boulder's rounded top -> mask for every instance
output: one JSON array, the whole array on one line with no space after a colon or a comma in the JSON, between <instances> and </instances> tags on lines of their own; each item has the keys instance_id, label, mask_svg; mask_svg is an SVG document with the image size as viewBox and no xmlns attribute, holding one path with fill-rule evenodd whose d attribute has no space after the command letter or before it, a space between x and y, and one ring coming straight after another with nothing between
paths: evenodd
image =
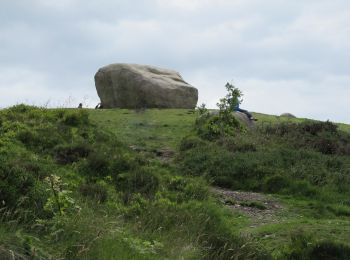
<instances>
[{"instance_id":1,"label":"boulder's rounded top","mask_svg":"<svg viewBox=\"0 0 350 260\"><path fill-rule=\"evenodd\" d=\"M156 67L154 66L137 64L121 63L115 63L103 67L99 69L94 78L100 73L115 73L126 72L131 73L146 80L151 80L155 84L159 85L163 87L171 88L178 87L184 87L195 88L187 83L181 76L178 72L174 70Z\"/></svg>"},{"instance_id":2,"label":"boulder's rounded top","mask_svg":"<svg viewBox=\"0 0 350 260\"><path fill-rule=\"evenodd\" d=\"M177 71L158 67L149 65L138 64L126 63L115 63L104 66L98 70L100 71L110 71L123 69L134 70L140 72L146 72L150 73L167 75L176 74L180 76L178 77L181 77L179 73Z\"/></svg>"}]
</instances>

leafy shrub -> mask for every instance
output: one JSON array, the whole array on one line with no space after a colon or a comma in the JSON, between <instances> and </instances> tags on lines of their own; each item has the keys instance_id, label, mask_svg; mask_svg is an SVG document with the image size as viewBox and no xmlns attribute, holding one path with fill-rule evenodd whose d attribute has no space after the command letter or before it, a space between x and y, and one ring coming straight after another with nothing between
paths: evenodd
<instances>
[{"instance_id":1,"label":"leafy shrub","mask_svg":"<svg viewBox=\"0 0 350 260\"><path fill-rule=\"evenodd\" d=\"M201 116L196 120L195 124L195 128L197 132L198 136L206 140L214 140L220 137L228 135L233 135L237 132L241 131L241 126L238 120L234 116L231 112L220 112L217 115L213 114L206 114Z\"/></svg>"},{"instance_id":2,"label":"leafy shrub","mask_svg":"<svg viewBox=\"0 0 350 260\"><path fill-rule=\"evenodd\" d=\"M81 208L76 204L75 200L72 196L72 191L68 190L68 184L64 182L60 177L54 174L47 176L44 180L50 188L48 189L50 192L50 196L45 204L44 208L47 213L53 216L57 215L62 216L68 213L78 212Z\"/></svg>"},{"instance_id":3,"label":"leafy shrub","mask_svg":"<svg viewBox=\"0 0 350 260\"><path fill-rule=\"evenodd\" d=\"M219 109L219 113L211 113L206 109L204 104L198 108L199 116L196 120L195 125L195 129L198 136L206 140L214 140L220 137L227 136L231 136L243 129L240 123L235 117L232 112L240 104L239 98L243 95L241 91L233 85L228 82L225 86L227 93L225 97L221 99L217 105Z\"/></svg>"}]
</instances>

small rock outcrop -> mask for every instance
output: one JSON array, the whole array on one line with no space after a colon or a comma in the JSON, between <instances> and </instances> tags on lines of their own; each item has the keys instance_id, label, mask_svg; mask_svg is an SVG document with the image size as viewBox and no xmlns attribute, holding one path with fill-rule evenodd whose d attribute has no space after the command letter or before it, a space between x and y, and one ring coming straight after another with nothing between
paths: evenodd
<instances>
[{"instance_id":1,"label":"small rock outcrop","mask_svg":"<svg viewBox=\"0 0 350 260\"><path fill-rule=\"evenodd\" d=\"M294 118L295 118L297 117L290 113L283 113L279 116L281 117Z\"/></svg>"},{"instance_id":2,"label":"small rock outcrop","mask_svg":"<svg viewBox=\"0 0 350 260\"><path fill-rule=\"evenodd\" d=\"M234 115L236 119L237 119L244 125L250 129L253 129L255 126L255 122L249 119L246 114L239 112L235 111L237 112L234 112Z\"/></svg>"},{"instance_id":3,"label":"small rock outcrop","mask_svg":"<svg viewBox=\"0 0 350 260\"><path fill-rule=\"evenodd\" d=\"M253 129L255 126L255 122L249 119L246 114L245 114L241 112L235 111L236 112L232 112L233 116L238 120L239 120L242 125L247 127L249 129ZM219 113L218 109L213 111L210 111L210 115L218 115Z\"/></svg>"},{"instance_id":4,"label":"small rock outcrop","mask_svg":"<svg viewBox=\"0 0 350 260\"><path fill-rule=\"evenodd\" d=\"M191 109L196 107L198 96L198 90L183 80L179 73L175 71L145 65L131 64L112 64L107 66L100 68L95 75L95 84L97 92L101 100L101 103L104 108L129 108L133 109L138 108L186 108Z\"/></svg>"}]
</instances>

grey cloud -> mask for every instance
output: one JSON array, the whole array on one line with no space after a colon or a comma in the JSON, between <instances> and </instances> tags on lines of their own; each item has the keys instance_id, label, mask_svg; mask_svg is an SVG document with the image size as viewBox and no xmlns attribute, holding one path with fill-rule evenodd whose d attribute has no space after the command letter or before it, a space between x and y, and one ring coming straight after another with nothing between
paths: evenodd
<instances>
[{"instance_id":1,"label":"grey cloud","mask_svg":"<svg viewBox=\"0 0 350 260\"><path fill-rule=\"evenodd\" d=\"M28 89L38 88L35 95L28 95L29 99L38 102L52 98L62 100L69 95L78 100L88 95L93 102L98 102L94 87L93 76L98 67L115 62L128 62L150 64L172 68L180 71L189 82L200 88L200 100L214 106L219 97L223 95L225 82L234 79L239 87L246 91L246 105L257 111L274 112L292 111L296 106L300 115L323 119L327 117L334 120L350 122L350 118L343 111L349 110L347 102L334 104L338 112L322 108L323 100L330 98L323 88L331 83L335 91L335 101L348 94L349 75L350 33L348 25L350 21L349 4L346 0L322 1L240 0L233 1L227 0L155 0L127 1L93 0L89 1L75 0L50 1L38 0L16 0L1 2L0 7L0 76L1 106L10 105L24 98ZM291 102L274 102L275 99L284 100L284 93L289 93L298 100ZM18 70L23 72L15 81L10 71ZM4 93L9 93L12 99L6 99ZM11 93L9 85L16 86Z\"/></svg>"}]
</instances>

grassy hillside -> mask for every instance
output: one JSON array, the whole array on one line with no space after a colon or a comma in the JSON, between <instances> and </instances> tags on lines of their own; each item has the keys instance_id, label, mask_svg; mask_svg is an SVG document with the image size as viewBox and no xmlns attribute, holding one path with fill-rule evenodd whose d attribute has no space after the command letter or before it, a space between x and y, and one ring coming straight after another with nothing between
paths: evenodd
<instances>
[{"instance_id":1,"label":"grassy hillside","mask_svg":"<svg viewBox=\"0 0 350 260\"><path fill-rule=\"evenodd\" d=\"M86 110L64 109L50 110L20 105L0 111L0 199L2 203L0 214L0 255L7 259L165 259L349 259L350 249L350 126L311 121L256 114L259 120L254 131L248 131L235 123L229 128L213 117L197 120L199 113L191 110Z\"/></svg>"}]
</instances>

